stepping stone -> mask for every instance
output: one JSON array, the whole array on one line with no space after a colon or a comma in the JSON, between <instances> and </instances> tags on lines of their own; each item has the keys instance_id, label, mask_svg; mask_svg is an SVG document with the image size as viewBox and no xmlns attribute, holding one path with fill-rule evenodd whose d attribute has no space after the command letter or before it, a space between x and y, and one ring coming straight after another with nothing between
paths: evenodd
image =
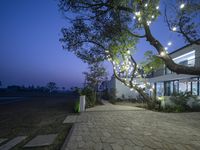
<instances>
[{"instance_id":1,"label":"stepping stone","mask_svg":"<svg viewBox=\"0 0 200 150\"><path fill-rule=\"evenodd\" d=\"M21 142L25 139L26 139L27 136L20 136L16 137L5 144L1 146L0 145L0 150L8 150L12 148Z\"/></svg>"},{"instance_id":2,"label":"stepping stone","mask_svg":"<svg viewBox=\"0 0 200 150\"><path fill-rule=\"evenodd\" d=\"M77 119L77 115L69 115L71 116L67 116L63 122L64 123L75 123Z\"/></svg>"},{"instance_id":3,"label":"stepping stone","mask_svg":"<svg viewBox=\"0 0 200 150\"><path fill-rule=\"evenodd\" d=\"M6 141L8 139L6 138L0 138L0 144Z\"/></svg>"},{"instance_id":4,"label":"stepping stone","mask_svg":"<svg viewBox=\"0 0 200 150\"><path fill-rule=\"evenodd\" d=\"M33 147L46 146L51 145L54 141L57 135L58 134L49 134L47 135L39 135L34 138L25 145L24 147Z\"/></svg>"}]
</instances>

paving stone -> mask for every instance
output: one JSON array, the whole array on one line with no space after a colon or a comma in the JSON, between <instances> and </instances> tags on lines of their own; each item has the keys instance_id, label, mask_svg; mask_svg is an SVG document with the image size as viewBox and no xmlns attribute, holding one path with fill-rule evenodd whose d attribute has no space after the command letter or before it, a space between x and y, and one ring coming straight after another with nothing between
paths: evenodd
<instances>
[{"instance_id":1,"label":"paving stone","mask_svg":"<svg viewBox=\"0 0 200 150\"><path fill-rule=\"evenodd\" d=\"M51 145L54 141L57 135L58 134L49 134L47 135L39 135L34 138L25 145L24 147L33 147L46 146Z\"/></svg>"},{"instance_id":2,"label":"paving stone","mask_svg":"<svg viewBox=\"0 0 200 150\"><path fill-rule=\"evenodd\" d=\"M6 138L0 138L0 144L6 141L8 139Z\"/></svg>"},{"instance_id":3,"label":"paving stone","mask_svg":"<svg viewBox=\"0 0 200 150\"><path fill-rule=\"evenodd\" d=\"M77 119L77 115L70 115L68 116L67 116L63 122L64 123L75 123Z\"/></svg>"},{"instance_id":4,"label":"paving stone","mask_svg":"<svg viewBox=\"0 0 200 150\"><path fill-rule=\"evenodd\" d=\"M94 107L82 113L78 116L78 120L72 117L66 118L66 122L75 122L74 129L69 140L68 144L66 148L70 150L78 150L82 149L91 150L95 149L98 150L116 150L120 149L127 150L131 149L138 150L163 150L167 149L171 150L182 149L193 150L200 149L200 125L200 112L190 113L162 113L150 111L142 109L138 109L133 107L129 107L116 105L106 104L104 105Z\"/></svg>"},{"instance_id":5,"label":"paving stone","mask_svg":"<svg viewBox=\"0 0 200 150\"><path fill-rule=\"evenodd\" d=\"M1 146L0 145L0 150L8 150L12 148L21 142L25 139L26 139L26 136L19 136L17 137L16 137L9 141L5 144Z\"/></svg>"},{"instance_id":6,"label":"paving stone","mask_svg":"<svg viewBox=\"0 0 200 150\"><path fill-rule=\"evenodd\" d=\"M113 150L122 150L122 147L120 145L116 144L111 144Z\"/></svg>"}]
</instances>

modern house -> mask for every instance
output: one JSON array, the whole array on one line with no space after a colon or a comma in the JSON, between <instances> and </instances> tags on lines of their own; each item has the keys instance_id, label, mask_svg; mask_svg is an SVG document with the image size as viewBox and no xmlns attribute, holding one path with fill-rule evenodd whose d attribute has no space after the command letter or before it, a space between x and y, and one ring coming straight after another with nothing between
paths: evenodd
<instances>
[{"instance_id":1,"label":"modern house","mask_svg":"<svg viewBox=\"0 0 200 150\"><path fill-rule=\"evenodd\" d=\"M164 66L164 67L157 70L153 72L152 76L149 78L149 82L154 85L156 91L156 95L159 96L169 96L176 92L176 93L185 92L190 92L194 95L200 95L200 76L194 75L177 74L173 72L171 72L168 68ZM200 68L200 45L193 44L189 44L177 50L172 52L169 54L176 63L188 66L195 66Z\"/></svg>"},{"instance_id":2,"label":"modern house","mask_svg":"<svg viewBox=\"0 0 200 150\"><path fill-rule=\"evenodd\" d=\"M165 65L161 68L156 70L148 77L148 81L155 87L157 97L158 96L169 96L176 92L190 92L194 95L200 96L200 75L193 75L177 74L173 72L171 72ZM190 44L174 51L169 54L176 63L188 66L193 66L200 67L200 45L192 44ZM103 85L104 89L107 88L108 92L115 91L115 94L116 98L125 99L134 99L138 97L138 93L133 91L132 91L119 81L113 76L110 81L108 81ZM139 81L138 84L140 84Z\"/></svg>"}]
</instances>

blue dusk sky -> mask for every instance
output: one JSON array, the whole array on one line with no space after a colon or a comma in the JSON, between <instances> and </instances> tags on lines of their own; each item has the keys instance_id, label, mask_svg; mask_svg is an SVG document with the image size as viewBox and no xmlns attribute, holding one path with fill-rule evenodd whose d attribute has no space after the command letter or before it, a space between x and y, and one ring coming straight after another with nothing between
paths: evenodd
<instances>
[{"instance_id":1,"label":"blue dusk sky","mask_svg":"<svg viewBox=\"0 0 200 150\"><path fill-rule=\"evenodd\" d=\"M60 29L66 25L66 23L58 9L56 0L1 0L0 3L0 43L0 80L3 86L12 85L26 85L24 86L33 85L46 85L47 82L51 81L56 82L58 86L69 88L72 86L81 86L84 81L84 77L82 72L87 71L87 64L84 63L73 54L63 50L59 39L61 36ZM167 30L166 24L163 23L163 18L159 18L157 22L152 24L151 28L155 36L161 41L163 45L166 45L169 40L173 42L173 46L168 51L172 51L184 45L183 40ZM141 61L143 57L143 53L147 50L153 49L144 39L138 44L137 48L138 50L134 56L136 60ZM107 67L110 75L112 75L112 70L109 63L105 63L106 69Z\"/></svg>"}]
</instances>

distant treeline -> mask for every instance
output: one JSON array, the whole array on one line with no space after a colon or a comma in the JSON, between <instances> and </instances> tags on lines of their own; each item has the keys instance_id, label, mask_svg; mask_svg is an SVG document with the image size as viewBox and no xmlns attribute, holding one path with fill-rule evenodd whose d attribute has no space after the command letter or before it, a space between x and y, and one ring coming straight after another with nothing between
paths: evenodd
<instances>
[{"instance_id":1,"label":"distant treeline","mask_svg":"<svg viewBox=\"0 0 200 150\"><path fill-rule=\"evenodd\" d=\"M33 86L24 87L26 86L11 85L13 86L9 86L6 88L0 88L0 96L65 96L67 94L72 93L71 91L67 91L63 89L63 90L54 89L52 90L48 88L50 87L36 86L37 87Z\"/></svg>"}]
</instances>

